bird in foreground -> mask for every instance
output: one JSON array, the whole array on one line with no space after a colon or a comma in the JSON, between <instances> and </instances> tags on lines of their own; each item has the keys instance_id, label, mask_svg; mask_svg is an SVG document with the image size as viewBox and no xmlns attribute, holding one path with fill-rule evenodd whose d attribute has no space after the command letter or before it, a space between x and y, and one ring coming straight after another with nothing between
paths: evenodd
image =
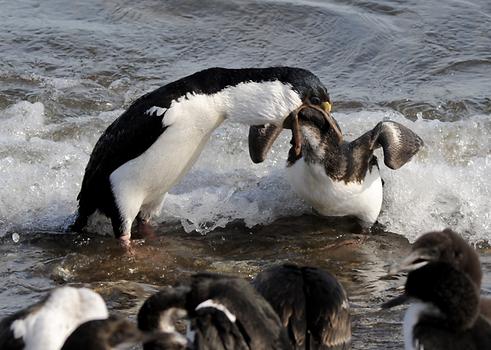
<instances>
[{"instance_id":1,"label":"bird in foreground","mask_svg":"<svg viewBox=\"0 0 491 350\"><path fill-rule=\"evenodd\" d=\"M62 287L53 290L42 300L35 304L7 317L0 321L0 350L59 350L69 335L80 325L88 321L106 319L108 315L108 311L104 301L100 295L90 289L84 288Z\"/></svg>"},{"instance_id":2,"label":"bird in foreground","mask_svg":"<svg viewBox=\"0 0 491 350\"><path fill-rule=\"evenodd\" d=\"M450 264L458 270L468 275L475 285L480 291L482 279L482 271L479 256L475 249L457 233L448 228L442 231L436 231L425 233L412 244L410 254L399 262L392 265L389 270L389 275L394 275L399 273L412 271L426 265L431 262L444 262ZM480 310L481 314L491 320L491 297L480 296Z\"/></svg>"},{"instance_id":3,"label":"bird in foreground","mask_svg":"<svg viewBox=\"0 0 491 350\"><path fill-rule=\"evenodd\" d=\"M345 290L335 277L326 271L317 268L305 266L301 267L290 264L285 264L272 267L258 274L253 281L253 285L258 291L272 306L279 316L283 325L287 330L293 349L349 349L351 341L351 327L349 303Z\"/></svg>"},{"instance_id":4,"label":"bird in foreground","mask_svg":"<svg viewBox=\"0 0 491 350\"><path fill-rule=\"evenodd\" d=\"M70 229L80 232L86 225L89 218L97 209L111 219L114 234L124 246L129 246L132 225L136 218L139 232L151 234L149 220L160 212L165 195L187 172L197 159L213 131L225 120L251 125L272 125L282 129L284 123L296 125L296 112L302 105L311 104L330 110L330 100L326 88L315 75L304 69L288 67L237 69L211 68L196 73L168 84L139 98L105 130L95 145L86 168L80 192L77 198L79 202L77 217Z\"/></svg>"},{"instance_id":5,"label":"bird in foreground","mask_svg":"<svg viewBox=\"0 0 491 350\"><path fill-rule=\"evenodd\" d=\"M455 268L452 264L438 261L428 263L408 273L404 294L403 294L385 303L382 307L387 308L394 307L410 300L411 304L405 314L403 326L405 350L474 350L491 348L491 325L486 318L479 314L479 290L469 275Z\"/></svg>"},{"instance_id":6,"label":"bird in foreground","mask_svg":"<svg viewBox=\"0 0 491 350\"><path fill-rule=\"evenodd\" d=\"M245 280L240 278L208 273L201 273L192 276L190 282L176 287L167 287L148 298L142 306L138 314L138 327L144 331L159 331L171 333L176 331L175 321L181 319L185 319L187 323L187 349L212 349L219 350L234 349L238 350L245 349L264 350L291 349L288 337L277 315L268 302ZM158 340L144 344L144 350L184 349L183 344L176 344L172 347L167 347Z\"/></svg>"},{"instance_id":7,"label":"bird in foreground","mask_svg":"<svg viewBox=\"0 0 491 350\"><path fill-rule=\"evenodd\" d=\"M344 140L341 130L332 116L316 106L304 106L298 113L299 132L292 139L292 146L289 152L287 167L287 177L294 191L314 208L320 215L328 217L355 217L363 227L372 226L376 221L381 210L383 195L382 181L380 176L377 159L373 153L379 147L383 148L385 165L392 169L398 169L409 161L423 145L422 139L404 125L391 121L381 121L372 129L353 141L349 142ZM281 130L277 128L263 128L251 127L249 135L250 144L257 145L249 148L252 160L259 162L264 160L272 144L270 140L275 138Z\"/></svg>"},{"instance_id":8,"label":"bird in foreground","mask_svg":"<svg viewBox=\"0 0 491 350\"><path fill-rule=\"evenodd\" d=\"M135 324L125 319L111 315L108 319L89 321L79 326L66 340L61 350L83 350L87 349L94 350L121 350L130 349L137 345L140 345L158 338L160 342L164 345L166 349L173 349L174 344L185 343L184 337L175 333L145 333L139 330Z\"/></svg>"}]
</instances>

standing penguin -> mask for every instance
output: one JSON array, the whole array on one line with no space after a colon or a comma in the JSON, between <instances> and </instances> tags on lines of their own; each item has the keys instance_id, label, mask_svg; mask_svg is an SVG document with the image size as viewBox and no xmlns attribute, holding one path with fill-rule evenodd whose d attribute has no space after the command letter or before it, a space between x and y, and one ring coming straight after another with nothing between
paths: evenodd
<instances>
[{"instance_id":1,"label":"standing penguin","mask_svg":"<svg viewBox=\"0 0 491 350\"><path fill-rule=\"evenodd\" d=\"M159 213L164 198L169 189L181 179L195 162L212 133L225 119L249 125L273 125L281 130L284 120L304 104L314 104L329 110L330 102L327 90L315 75L305 69L286 67L235 69L213 68L201 71L166 85L139 98L118 118L104 132L96 144L87 165L80 192L77 198L79 202L78 215L71 229L78 232L86 226L88 217L98 210L111 219L114 233L123 245L128 246L131 235L131 227L136 217L140 230L147 230L149 219Z\"/></svg>"}]
</instances>

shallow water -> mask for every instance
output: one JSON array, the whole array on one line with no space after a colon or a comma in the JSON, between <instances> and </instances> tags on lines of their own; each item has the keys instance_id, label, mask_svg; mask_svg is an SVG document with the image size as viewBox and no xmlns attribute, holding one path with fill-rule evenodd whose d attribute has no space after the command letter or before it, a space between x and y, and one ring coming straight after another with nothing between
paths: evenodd
<instances>
[{"instance_id":1,"label":"shallow water","mask_svg":"<svg viewBox=\"0 0 491 350\"><path fill-rule=\"evenodd\" d=\"M54 286L66 283L88 286L102 294L112 312L134 318L145 298L162 286L178 283L197 271L209 271L239 275L249 279L269 265L281 262L292 262L317 266L327 269L336 275L349 294L353 325L353 349L400 349L402 345L401 321L404 308L380 310L379 305L399 293L404 281L403 277L385 278L388 265L398 260L409 248L409 241L400 235L376 230L370 234L352 234L339 227L334 230L319 217L304 216L279 220L267 226L249 229L242 224L234 225L203 235L185 232L177 226L161 226L158 231L163 234L150 241L138 240L132 257L122 255L120 248L112 237L70 235L53 232L22 233L15 244L10 237L4 237L0 249L0 277L3 283L0 289L0 315L6 315L36 300ZM483 294L491 294L491 251L481 250L484 274Z\"/></svg>"},{"instance_id":2,"label":"shallow water","mask_svg":"<svg viewBox=\"0 0 491 350\"><path fill-rule=\"evenodd\" d=\"M294 1L269 0L251 1L165 1L89 0L74 3L57 0L0 2L0 110L0 275L0 317L34 301L48 289L61 283L88 284L102 293L112 309L133 316L143 299L159 286L174 283L196 271L208 270L238 274L249 278L269 264L285 260L322 266L336 274L349 291L354 317L354 349L401 349L401 309L381 313L376 306L404 281L380 279L389 263L398 258L421 233L449 226L462 233L468 241L480 247L489 247L491 215L491 96L491 5L488 0L455 1ZM380 166L385 183L383 208L379 221L385 228L368 235L357 235L312 216L311 209L291 191L283 172L288 149L288 134L282 135L265 164L253 165L247 156L247 127L226 123L216 131L196 165L166 198L156 241L139 243L135 258L123 258L112 237L106 220L96 218L89 228L94 234L84 237L62 234L76 207L76 197L90 152L99 135L131 102L144 93L180 77L211 66L239 67L275 65L302 66L315 72L330 90L335 116L349 140L362 134L386 118L406 124L424 139L426 147L408 164L396 172ZM491 253L483 248L484 293L491 293Z\"/></svg>"}]
</instances>

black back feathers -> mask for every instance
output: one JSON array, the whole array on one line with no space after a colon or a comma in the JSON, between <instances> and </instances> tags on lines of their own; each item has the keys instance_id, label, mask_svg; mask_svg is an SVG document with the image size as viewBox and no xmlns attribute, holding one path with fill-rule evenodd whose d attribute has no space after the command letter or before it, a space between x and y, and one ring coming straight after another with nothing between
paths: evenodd
<instances>
[{"instance_id":1,"label":"black back feathers","mask_svg":"<svg viewBox=\"0 0 491 350\"><path fill-rule=\"evenodd\" d=\"M286 264L273 267L260 273L254 280L253 284L263 297L269 301L280 317L282 323L287 328L291 343L295 349L348 349L351 341L351 324L348 300L344 289L334 276L323 270L311 267L301 267L294 265Z\"/></svg>"}]
</instances>

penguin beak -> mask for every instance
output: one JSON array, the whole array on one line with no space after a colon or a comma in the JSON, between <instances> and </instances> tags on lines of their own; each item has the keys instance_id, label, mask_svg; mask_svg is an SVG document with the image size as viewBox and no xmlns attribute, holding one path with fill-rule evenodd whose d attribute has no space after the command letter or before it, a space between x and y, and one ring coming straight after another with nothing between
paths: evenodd
<instances>
[{"instance_id":1,"label":"penguin beak","mask_svg":"<svg viewBox=\"0 0 491 350\"><path fill-rule=\"evenodd\" d=\"M380 306L383 309L387 309L404 304L410 301L410 297L406 294L404 293L400 295L395 297L384 303Z\"/></svg>"},{"instance_id":2,"label":"penguin beak","mask_svg":"<svg viewBox=\"0 0 491 350\"><path fill-rule=\"evenodd\" d=\"M388 273L388 275L394 275L403 272L409 272L420 268L426 265L432 261L436 259L430 252L425 249L419 249L413 251L406 257L401 261L397 263L390 266Z\"/></svg>"},{"instance_id":3,"label":"penguin beak","mask_svg":"<svg viewBox=\"0 0 491 350\"><path fill-rule=\"evenodd\" d=\"M325 112L330 114L332 106L329 102L326 101L326 102L321 103L321 107Z\"/></svg>"}]
</instances>

